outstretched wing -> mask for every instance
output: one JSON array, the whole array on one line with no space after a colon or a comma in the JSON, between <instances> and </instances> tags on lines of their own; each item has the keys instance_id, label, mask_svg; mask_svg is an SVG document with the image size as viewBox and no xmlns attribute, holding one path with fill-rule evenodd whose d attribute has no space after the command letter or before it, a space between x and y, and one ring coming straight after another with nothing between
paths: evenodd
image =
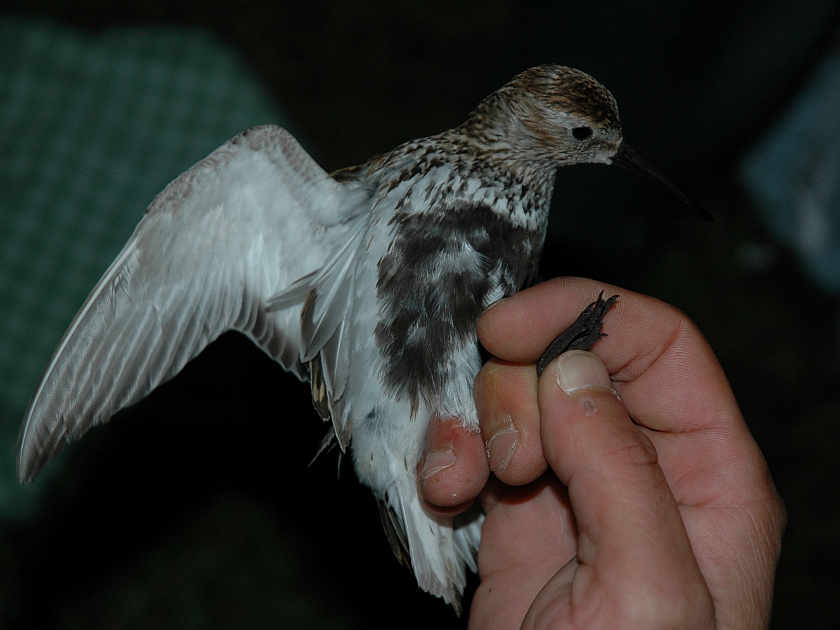
<instances>
[{"instance_id":1,"label":"outstretched wing","mask_svg":"<svg viewBox=\"0 0 840 630\"><path fill-rule=\"evenodd\" d=\"M180 176L155 198L128 243L90 294L58 346L27 410L19 438L18 477L26 484L58 453L67 440L79 437L94 424L106 422L117 411L136 402L179 371L208 344L229 329L243 332L288 370L305 380L306 371L300 360L300 307L268 312L265 301L300 278L318 270L357 228L364 211L363 192L330 178L283 128L267 125L241 133Z\"/></svg>"}]
</instances>

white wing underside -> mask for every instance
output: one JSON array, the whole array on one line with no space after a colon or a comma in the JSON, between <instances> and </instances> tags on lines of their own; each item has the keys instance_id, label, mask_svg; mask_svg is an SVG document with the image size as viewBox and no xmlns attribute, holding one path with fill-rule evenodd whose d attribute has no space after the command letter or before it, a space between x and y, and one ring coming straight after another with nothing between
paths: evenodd
<instances>
[{"instance_id":1,"label":"white wing underside","mask_svg":"<svg viewBox=\"0 0 840 630\"><path fill-rule=\"evenodd\" d=\"M332 180L284 129L269 125L241 133L173 181L152 203L129 241L91 293L61 341L28 408L19 438L18 475L28 483L68 440L79 437L94 424L106 422L115 412L136 402L177 372L227 329L243 332L282 366L304 380L308 374L301 362L301 348L317 353L330 326L334 333L342 321L324 321L324 311L341 312L334 309L320 309L321 324L301 333L300 308L267 309L267 300L302 278L298 288L357 239L366 213L364 191ZM307 293L289 291L284 306L303 301ZM330 375L342 374L333 351Z\"/></svg>"}]
</instances>

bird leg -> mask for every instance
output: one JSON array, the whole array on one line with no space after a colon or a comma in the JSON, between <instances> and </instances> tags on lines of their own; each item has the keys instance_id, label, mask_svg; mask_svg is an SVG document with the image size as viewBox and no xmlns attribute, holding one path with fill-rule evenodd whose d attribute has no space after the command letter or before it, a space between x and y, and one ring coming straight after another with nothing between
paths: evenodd
<instances>
[{"instance_id":1,"label":"bird leg","mask_svg":"<svg viewBox=\"0 0 840 630\"><path fill-rule=\"evenodd\" d=\"M588 305L573 324L557 337L548 347L542 355L536 365L538 378L542 375L543 371L551 361L564 352L577 349L582 350L588 350L601 338L607 335L601 332L604 318L619 296L617 294L604 301L602 291L595 302Z\"/></svg>"}]
</instances>

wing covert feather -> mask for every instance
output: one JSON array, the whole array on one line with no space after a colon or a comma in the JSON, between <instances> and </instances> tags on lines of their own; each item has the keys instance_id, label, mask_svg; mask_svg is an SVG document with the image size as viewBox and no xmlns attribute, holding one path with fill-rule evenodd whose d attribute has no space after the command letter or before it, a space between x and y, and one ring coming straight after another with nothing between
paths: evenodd
<instances>
[{"instance_id":1,"label":"wing covert feather","mask_svg":"<svg viewBox=\"0 0 840 630\"><path fill-rule=\"evenodd\" d=\"M59 452L67 440L79 437L94 424L106 422L117 411L136 402L179 371L208 344L229 329L242 331L285 368L303 379L307 374L300 360L300 309L292 308L269 313L266 300L304 276L318 271L355 230L365 208L359 191L331 179L284 129L267 125L241 133L173 181L152 202L128 243L90 294L58 346L27 410L19 439L18 476L26 484Z\"/></svg>"}]
</instances>

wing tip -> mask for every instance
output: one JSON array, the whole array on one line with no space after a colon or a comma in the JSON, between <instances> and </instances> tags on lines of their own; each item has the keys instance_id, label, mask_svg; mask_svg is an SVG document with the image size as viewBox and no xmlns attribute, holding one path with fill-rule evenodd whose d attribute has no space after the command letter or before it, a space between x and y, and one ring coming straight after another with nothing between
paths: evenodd
<instances>
[{"instance_id":1,"label":"wing tip","mask_svg":"<svg viewBox=\"0 0 840 630\"><path fill-rule=\"evenodd\" d=\"M34 451L32 446L22 445L18 447L18 453L16 465L16 476L19 483L24 486L31 485L49 461L53 458L52 454L46 454L42 451Z\"/></svg>"},{"instance_id":2,"label":"wing tip","mask_svg":"<svg viewBox=\"0 0 840 630\"><path fill-rule=\"evenodd\" d=\"M51 426L47 423L35 418L34 407L30 407L22 424L15 448L17 453L16 462L16 475L19 482L23 485L31 485L47 464L58 455L68 441L67 428L63 422L58 422Z\"/></svg>"}]
</instances>

